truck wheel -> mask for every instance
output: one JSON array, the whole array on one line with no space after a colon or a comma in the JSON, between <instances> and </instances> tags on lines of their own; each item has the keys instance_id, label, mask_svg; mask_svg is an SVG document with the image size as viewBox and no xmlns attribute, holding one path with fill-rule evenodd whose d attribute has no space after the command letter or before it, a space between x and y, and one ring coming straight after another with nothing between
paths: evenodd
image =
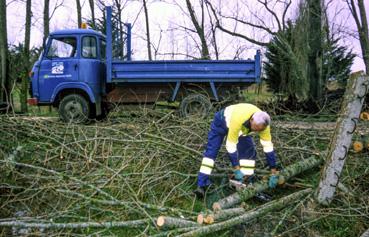
<instances>
[{"instance_id":1,"label":"truck wheel","mask_svg":"<svg viewBox=\"0 0 369 237\"><path fill-rule=\"evenodd\" d=\"M194 117L205 118L209 113L212 107L212 105L208 97L205 96L201 94L190 94L182 100L179 110L181 116L184 117Z\"/></svg>"},{"instance_id":2,"label":"truck wheel","mask_svg":"<svg viewBox=\"0 0 369 237\"><path fill-rule=\"evenodd\" d=\"M77 94L71 94L66 96L60 101L58 112L59 110L59 115L62 121L69 123L73 123L80 124L85 123L89 120L90 110L90 105L88 101L82 96Z\"/></svg>"}]
</instances>

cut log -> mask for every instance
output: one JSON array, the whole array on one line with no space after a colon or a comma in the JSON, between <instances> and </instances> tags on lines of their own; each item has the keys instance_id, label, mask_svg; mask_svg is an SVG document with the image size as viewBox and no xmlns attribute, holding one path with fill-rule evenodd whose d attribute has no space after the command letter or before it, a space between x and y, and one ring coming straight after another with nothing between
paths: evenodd
<instances>
[{"instance_id":1,"label":"cut log","mask_svg":"<svg viewBox=\"0 0 369 237\"><path fill-rule=\"evenodd\" d=\"M215 222L217 222L225 220L235 216L238 216L245 213L247 211L243 208L230 208L232 209L227 209L212 213L206 214L199 214L198 217L198 223L201 224L212 224Z\"/></svg>"},{"instance_id":2,"label":"cut log","mask_svg":"<svg viewBox=\"0 0 369 237\"><path fill-rule=\"evenodd\" d=\"M198 226L198 223L191 221L179 218L170 217L166 216L159 216L156 223L159 228L163 229L167 229L182 228Z\"/></svg>"},{"instance_id":3,"label":"cut log","mask_svg":"<svg viewBox=\"0 0 369 237\"><path fill-rule=\"evenodd\" d=\"M254 219L262 216L272 211L280 210L297 201L302 199L305 196L312 192L311 188L303 190L266 204L247 212L241 215L222 222L210 225L198 227L196 230L190 231L179 236L183 237L192 236L199 236L204 235L218 231L223 230L242 223L246 223Z\"/></svg>"},{"instance_id":4,"label":"cut log","mask_svg":"<svg viewBox=\"0 0 369 237\"><path fill-rule=\"evenodd\" d=\"M333 198L345 161L352 138L358 122L360 113L369 85L369 77L360 76L360 77L349 79L344 97L339 118L338 119L336 129L333 135L326 160L321 177L317 194L317 199L320 204L329 205Z\"/></svg>"},{"instance_id":5,"label":"cut log","mask_svg":"<svg viewBox=\"0 0 369 237\"><path fill-rule=\"evenodd\" d=\"M364 121L369 121L369 112L362 112L360 115L360 119Z\"/></svg>"},{"instance_id":6,"label":"cut log","mask_svg":"<svg viewBox=\"0 0 369 237\"><path fill-rule=\"evenodd\" d=\"M218 211L224 209L229 208L242 202L252 197L257 193L261 192L269 188L268 183L264 181L261 181L254 184L250 187L240 190L240 191L220 200L212 204L213 211ZM279 173L283 180L287 180L301 173L302 172L317 166L323 163L322 159L318 157L312 157L296 163L289 166Z\"/></svg>"}]
</instances>

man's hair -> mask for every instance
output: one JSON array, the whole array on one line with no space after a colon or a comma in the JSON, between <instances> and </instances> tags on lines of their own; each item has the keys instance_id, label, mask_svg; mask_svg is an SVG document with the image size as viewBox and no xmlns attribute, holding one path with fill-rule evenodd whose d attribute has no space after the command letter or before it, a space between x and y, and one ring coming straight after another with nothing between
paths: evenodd
<instances>
[{"instance_id":1,"label":"man's hair","mask_svg":"<svg viewBox=\"0 0 369 237\"><path fill-rule=\"evenodd\" d=\"M252 117L254 123L259 125L260 124L265 125L263 126L267 126L269 125L271 120L269 114L263 111L257 111L259 112L255 112Z\"/></svg>"}]
</instances>

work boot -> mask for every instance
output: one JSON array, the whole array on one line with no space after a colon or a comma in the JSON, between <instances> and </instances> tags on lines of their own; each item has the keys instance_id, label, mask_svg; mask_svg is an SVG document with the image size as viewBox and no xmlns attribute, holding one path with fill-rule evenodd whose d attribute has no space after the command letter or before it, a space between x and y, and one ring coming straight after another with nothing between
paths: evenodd
<instances>
[{"instance_id":1,"label":"work boot","mask_svg":"<svg viewBox=\"0 0 369 237\"><path fill-rule=\"evenodd\" d=\"M193 192L196 196L198 198L203 198L205 195L206 189L207 188L203 187L198 186Z\"/></svg>"}]
</instances>

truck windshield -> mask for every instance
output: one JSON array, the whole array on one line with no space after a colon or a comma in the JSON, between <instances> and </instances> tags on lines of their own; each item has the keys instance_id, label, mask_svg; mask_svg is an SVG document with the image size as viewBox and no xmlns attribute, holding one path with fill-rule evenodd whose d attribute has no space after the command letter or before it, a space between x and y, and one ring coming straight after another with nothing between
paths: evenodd
<instances>
[{"instance_id":1,"label":"truck windshield","mask_svg":"<svg viewBox=\"0 0 369 237\"><path fill-rule=\"evenodd\" d=\"M63 37L59 38L53 38L51 42L49 50L48 49L47 57L52 58L64 58L75 57L77 52L76 48L77 44L76 38L72 37Z\"/></svg>"}]
</instances>

